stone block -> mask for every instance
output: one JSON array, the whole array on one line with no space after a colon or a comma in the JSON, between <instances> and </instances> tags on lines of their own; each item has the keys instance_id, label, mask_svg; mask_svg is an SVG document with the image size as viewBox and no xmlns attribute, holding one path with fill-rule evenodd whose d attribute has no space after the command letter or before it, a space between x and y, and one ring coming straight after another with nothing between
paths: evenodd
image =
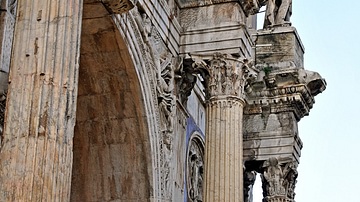
<instances>
[{"instance_id":1,"label":"stone block","mask_svg":"<svg viewBox=\"0 0 360 202\"><path fill-rule=\"evenodd\" d=\"M290 68L303 68L304 66L303 58L304 52L304 47L296 30L294 27L273 27L275 28L260 30L257 32L256 47L256 64L257 68L261 70L265 68L270 68L273 70L285 69Z\"/></svg>"},{"instance_id":2,"label":"stone block","mask_svg":"<svg viewBox=\"0 0 360 202\"><path fill-rule=\"evenodd\" d=\"M298 135L297 122L293 114L291 113L267 114L258 114L244 115L244 120L243 124L244 128L243 134L244 158L245 161L250 161L254 160L259 161L264 161L272 157L276 157L281 161L295 161L299 162L300 155L301 153L302 143Z\"/></svg>"},{"instance_id":3,"label":"stone block","mask_svg":"<svg viewBox=\"0 0 360 202\"><path fill-rule=\"evenodd\" d=\"M193 8L182 9L180 13L180 23L184 30L184 32L180 39L180 54L193 54L191 55L200 54L204 55L207 54L212 54L215 52L220 52L230 54L235 54L247 58L251 57L253 43L246 27L247 19L240 5L235 2L222 2L222 3Z\"/></svg>"}]
</instances>

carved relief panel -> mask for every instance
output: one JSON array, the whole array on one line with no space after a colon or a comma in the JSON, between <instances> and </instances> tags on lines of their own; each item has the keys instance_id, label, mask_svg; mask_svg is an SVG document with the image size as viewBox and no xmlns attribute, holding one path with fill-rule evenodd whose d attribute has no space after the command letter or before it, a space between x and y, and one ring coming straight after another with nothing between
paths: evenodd
<instances>
[{"instance_id":1,"label":"carved relief panel","mask_svg":"<svg viewBox=\"0 0 360 202\"><path fill-rule=\"evenodd\" d=\"M195 133L191 137L188 144L187 160L186 173L186 177L187 197L188 201L193 202L203 202L203 197L202 192L203 194L204 166L204 143L202 138L199 134Z\"/></svg>"}]
</instances>

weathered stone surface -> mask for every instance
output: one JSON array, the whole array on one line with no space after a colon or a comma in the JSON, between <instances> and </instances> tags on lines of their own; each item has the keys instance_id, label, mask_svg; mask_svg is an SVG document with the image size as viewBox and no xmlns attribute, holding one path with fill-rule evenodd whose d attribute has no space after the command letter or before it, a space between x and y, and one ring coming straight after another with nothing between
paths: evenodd
<instances>
[{"instance_id":1,"label":"weathered stone surface","mask_svg":"<svg viewBox=\"0 0 360 202\"><path fill-rule=\"evenodd\" d=\"M180 25L183 27L184 31L180 39L180 54L207 54L211 55L216 52L220 51L225 54L236 54L245 58L250 58L251 52L251 47L253 43L246 28L247 21L244 13L239 4L235 2L225 2L227 3L215 4L201 7L187 8L180 11Z\"/></svg>"},{"instance_id":2,"label":"weathered stone surface","mask_svg":"<svg viewBox=\"0 0 360 202\"><path fill-rule=\"evenodd\" d=\"M0 97L0 113L6 113L4 133L1 137L0 160L0 198L5 201L193 201L251 201L251 194L256 172L261 173L264 191L264 202L293 202L297 171L302 143L298 135L297 122L308 114L314 103L314 97L326 89L326 82L318 73L304 70L303 63L304 50L299 37L288 21L291 14L291 1L287 0L275 5L273 0L153 0L149 1L111 0L33 1L20 0L17 8L15 0L0 0L0 65L0 94L7 89L7 74L11 60L10 85L5 112L5 96ZM267 9L265 30L256 31L256 16L251 16L267 3L273 5ZM19 19L13 41L12 32L16 14ZM201 142L206 135L205 158ZM190 134L198 134L196 142Z\"/></svg>"},{"instance_id":3,"label":"weathered stone surface","mask_svg":"<svg viewBox=\"0 0 360 202\"><path fill-rule=\"evenodd\" d=\"M266 160L271 157L275 157L282 160L291 160L299 162L300 155L300 151L302 147L302 143L298 135L297 121L292 113L271 113L262 111L262 114L250 115L244 115L244 161L259 160L259 161Z\"/></svg>"},{"instance_id":4,"label":"weathered stone surface","mask_svg":"<svg viewBox=\"0 0 360 202\"><path fill-rule=\"evenodd\" d=\"M304 48L295 28L293 27L275 27L271 29L261 30L257 32L256 47L256 57L256 66L260 69L266 68L270 68L273 70L279 69L294 68L304 68L303 56L304 52Z\"/></svg>"},{"instance_id":5,"label":"weathered stone surface","mask_svg":"<svg viewBox=\"0 0 360 202\"><path fill-rule=\"evenodd\" d=\"M294 27L272 27L265 30L260 30L257 35L256 46L256 67L259 71L257 79L253 80L245 87L247 104L244 111L244 117L243 121L244 127L244 156L246 171L250 172L254 171L262 173L262 176L264 197L263 201L270 202L286 201L290 202L294 201L294 192L297 174L296 167L300 160L301 150L303 145L298 134L298 130L297 125L301 118L308 115L314 103L314 97L325 90L326 86L326 82L318 73L304 70L303 63L303 57L304 49ZM251 182L247 187L252 187Z\"/></svg>"},{"instance_id":6,"label":"weathered stone surface","mask_svg":"<svg viewBox=\"0 0 360 202\"><path fill-rule=\"evenodd\" d=\"M8 90L7 106L5 120L5 125L0 156L0 197L2 201L68 201L70 194L72 155L72 141L75 122L75 112L76 106L78 65L79 61L80 25L82 1L54 1L50 4L46 1L19 0L17 8L17 18L11 62L10 83Z\"/></svg>"},{"instance_id":7,"label":"weathered stone surface","mask_svg":"<svg viewBox=\"0 0 360 202\"><path fill-rule=\"evenodd\" d=\"M85 4L84 11L86 18L83 18L81 40L79 76L76 122L74 137L74 160L72 172L71 201L108 201L112 200L123 201L150 201L150 181L148 171L149 155L146 151L148 147L148 138L145 127L139 82L124 41L120 37L110 16L101 14L106 10L101 3ZM92 16L90 15L93 10L99 11Z\"/></svg>"},{"instance_id":8,"label":"weathered stone surface","mask_svg":"<svg viewBox=\"0 0 360 202\"><path fill-rule=\"evenodd\" d=\"M205 160L205 179L203 201L231 201L238 200L243 201L243 173L242 166L243 162L242 135L242 123L244 100L244 87L253 70L248 66L246 61L241 61L225 54L217 53L210 57L206 57L193 58L192 66L196 71L201 72L204 79L205 93L205 97L207 102L206 115L207 116L206 129Z\"/></svg>"},{"instance_id":9,"label":"weathered stone surface","mask_svg":"<svg viewBox=\"0 0 360 202\"><path fill-rule=\"evenodd\" d=\"M243 114L242 108L244 103L240 100L228 98L221 99L211 100L207 107L207 130L205 148L206 146L205 157L205 173L204 196L204 201L243 201L243 185L242 181L243 177L242 166L243 168L242 131L242 126L241 122Z\"/></svg>"}]
</instances>

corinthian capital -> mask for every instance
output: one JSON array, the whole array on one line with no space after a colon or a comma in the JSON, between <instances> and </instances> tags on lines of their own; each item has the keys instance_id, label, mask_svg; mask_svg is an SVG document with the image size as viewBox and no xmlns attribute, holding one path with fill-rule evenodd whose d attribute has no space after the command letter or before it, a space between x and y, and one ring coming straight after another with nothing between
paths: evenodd
<instances>
[{"instance_id":1,"label":"corinthian capital","mask_svg":"<svg viewBox=\"0 0 360 202\"><path fill-rule=\"evenodd\" d=\"M197 69L204 73L203 76L204 77L205 91L207 99L210 99L218 97L228 97L230 96L239 98L244 100L244 88L247 82L251 79L255 78L257 74L256 70L252 67L253 65L246 59L238 59L226 54L216 53L212 57L208 58L195 59L195 61L193 64L193 68Z\"/></svg>"},{"instance_id":2,"label":"corinthian capital","mask_svg":"<svg viewBox=\"0 0 360 202\"><path fill-rule=\"evenodd\" d=\"M263 166L264 170L261 176L263 184L263 188L264 200L262 201L269 202L276 202L280 201L291 202L295 202L294 199L295 194L294 192L296 181L298 175L297 170L297 163L293 162L281 163L275 158L273 157L265 161Z\"/></svg>"}]
</instances>

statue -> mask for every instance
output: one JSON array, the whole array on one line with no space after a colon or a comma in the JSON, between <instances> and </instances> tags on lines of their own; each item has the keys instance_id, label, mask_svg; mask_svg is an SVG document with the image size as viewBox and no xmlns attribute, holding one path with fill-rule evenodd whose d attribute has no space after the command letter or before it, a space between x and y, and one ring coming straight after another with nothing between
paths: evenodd
<instances>
[{"instance_id":1,"label":"statue","mask_svg":"<svg viewBox=\"0 0 360 202\"><path fill-rule=\"evenodd\" d=\"M290 25L290 17L292 13L292 0L268 0L267 2L267 6L265 15L264 28L266 28L278 25Z\"/></svg>"}]
</instances>

